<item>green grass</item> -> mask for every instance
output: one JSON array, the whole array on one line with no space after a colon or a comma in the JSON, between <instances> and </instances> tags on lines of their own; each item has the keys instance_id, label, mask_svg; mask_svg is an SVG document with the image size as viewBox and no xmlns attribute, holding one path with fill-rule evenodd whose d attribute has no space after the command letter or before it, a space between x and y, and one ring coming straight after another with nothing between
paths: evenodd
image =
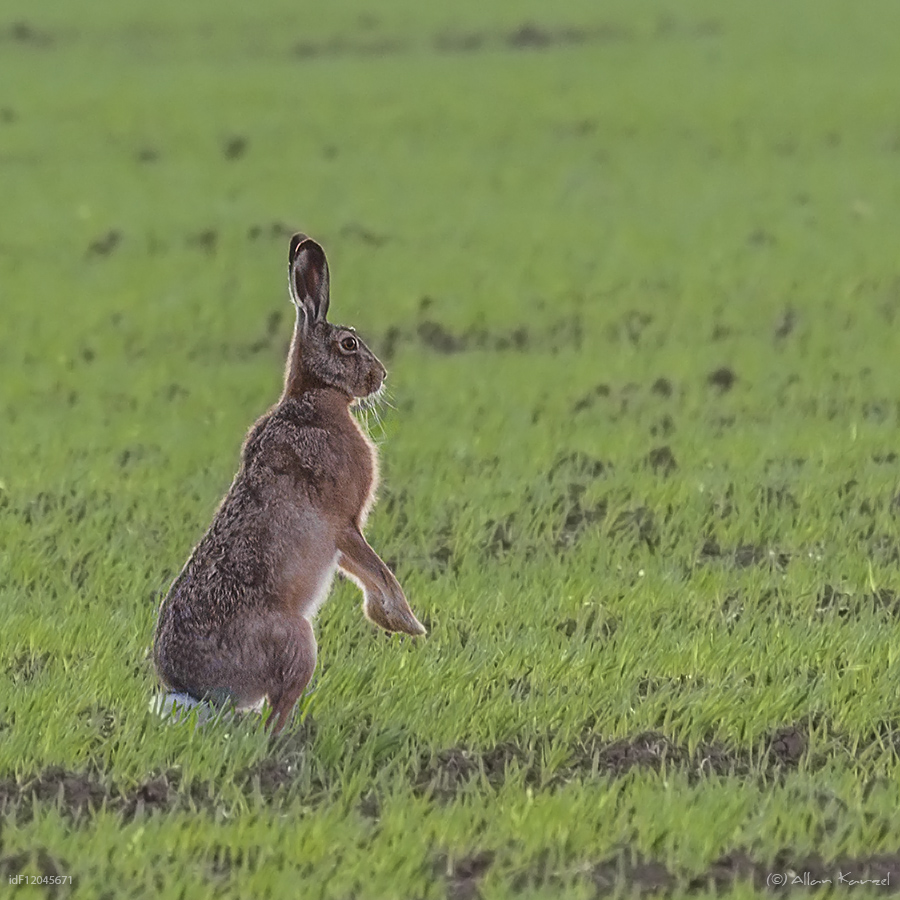
<instances>
[{"instance_id":1,"label":"green grass","mask_svg":"<svg viewBox=\"0 0 900 900\"><path fill-rule=\"evenodd\" d=\"M521 4L298 4L31 4L8 0L0 19L0 420L0 877L21 872L72 875L71 896L476 897L596 896L611 865L615 891L649 890L641 861L663 865L677 890L703 890L714 862L745 852L761 873L899 853L900 474L895 323L900 312L900 124L895 109L897 5L802 1L790 5L700 2ZM383 489L368 532L431 633L421 642L384 637L363 620L357 588L340 582L317 620L320 666L291 733L273 744L252 720L194 728L167 726L147 710L155 684L148 653L157 604L229 485L245 430L277 397L290 325L284 279L285 229L298 227L323 242L332 268L332 319L356 325L388 362L393 405L372 429L382 448ZM624 764L615 754L648 733L664 752ZM801 740L797 752L771 749L788 732ZM726 881L720 892L750 896L750 883ZM727 389L709 379L725 367L737 377Z\"/></svg>"}]
</instances>

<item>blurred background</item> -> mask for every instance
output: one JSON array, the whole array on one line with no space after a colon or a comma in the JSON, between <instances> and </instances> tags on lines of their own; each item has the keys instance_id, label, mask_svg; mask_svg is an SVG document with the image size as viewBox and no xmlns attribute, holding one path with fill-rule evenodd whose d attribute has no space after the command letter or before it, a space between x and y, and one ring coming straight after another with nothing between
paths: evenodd
<instances>
[{"instance_id":1,"label":"blurred background","mask_svg":"<svg viewBox=\"0 0 900 900\"><path fill-rule=\"evenodd\" d=\"M890 833L870 824L899 798L859 786L896 772L896 575L900 481L897 452L900 189L900 6L889 0L760 2L409 2L4 2L0 11L0 656L0 775L18 784L49 766L91 772L108 796L175 768L166 809L187 808L197 783L231 816L251 807L276 825L258 842L290 860L293 840L320 848L318 876L330 872L329 832L358 834L348 895L391 896L397 845L415 833L406 857L424 886L480 837L500 880L535 861L548 833L532 799L559 823L550 860L574 884L599 856L633 846L678 872L700 870L734 846L831 848L832 855L888 847ZM332 320L356 325L390 370L391 403L369 427L382 448L384 483L369 533L432 633L417 645L377 640L360 614L357 589L342 582L319 618L319 685L302 710L319 728L285 755L253 733L198 736L163 727L145 711L155 683L147 654L158 602L229 486L246 428L278 398L291 323L285 268L288 236L300 229L324 244L332 272ZM680 750L672 781L657 777L660 757L636 751L643 782L597 780L604 741L632 741L651 730ZM109 821L107 841L130 841L140 879L169 869L165 828ZM780 800L769 803L767 755L787 729L801 735ZM721 771L753 773L708 791L692 755L706 740L729 746ZM59 838L87 886L107 881L104 865L83 852L101 824ZM460 777L453 827L421 788ZM237 786L279 772L277 802L255 806ZM257 840L209 815L193 836L243 844ZM6 835L29 847L53 813ZM122 879L132 857L110 851ZM444 752L458 769L428 770ZM310 790L325 802L305 819ZM382 832L392 852L371 851ZM814 768L812 746L832 769Z\"/></svg>"}]
</instances>

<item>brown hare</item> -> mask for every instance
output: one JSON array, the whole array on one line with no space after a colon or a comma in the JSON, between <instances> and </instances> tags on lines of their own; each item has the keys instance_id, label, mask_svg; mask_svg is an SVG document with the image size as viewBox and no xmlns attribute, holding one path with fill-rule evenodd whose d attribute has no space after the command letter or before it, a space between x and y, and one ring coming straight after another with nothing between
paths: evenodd
<instances>
[{"instance_id":1,"label":"brown hare","mask_svg":"<svg viewBox=\"0 0 900 900\"><path fill-rule=\"evenodd\" d=\"M295 234L289 248L289 289L297 314L280 401L250 429L243 446L240 467L206 534L199 542L161 604L154 642L154 659L159 678L167 689L197 700L248 708L267 700L272 710L267 723L280 732L314 672L317 649L311 621L327 596L335 570L339 569L363 589L365 616L385 630L420 635L426 631L414 615L396 578L362 536L377 486L377 452L350 413L352 401L378 392L387 370L351 328L328 324L329 272L322 246L302 234Z\"/></svg>"}]
</instances>

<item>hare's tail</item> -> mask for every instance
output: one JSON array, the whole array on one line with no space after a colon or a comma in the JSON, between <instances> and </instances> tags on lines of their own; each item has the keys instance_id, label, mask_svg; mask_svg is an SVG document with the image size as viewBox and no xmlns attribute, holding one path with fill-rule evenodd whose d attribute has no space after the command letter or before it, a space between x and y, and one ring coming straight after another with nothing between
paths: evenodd
<instances>
[{"instance_id":1,"label":"hare's tail","mask_svg":"<svg viewBox=\"0 0 900 900\"><path fill-rule=\"evenodd\" d=\"M179 722L191 714L192 710L197 709L197 723L202 724L214 716L217 711L210 703L183 692L169 692L155 694L150 700L150 711L173 723Z\"/></svg>"},{"instance_id":2,"label":"hare's tail","mask_svg":"<svg viewBox=\"0 0 900 900\"><path fill-rule=\"evenodd\" d=\"M250 706L235 707L228 703L228 698L211 697L204 699L199 699L188 693L171 691L154 695L149 703L150 711L173 724L183 721L196 709L196 725L201 725L215 718L228 715L232 712L261 712L265 702L265 698Z\"/></svg>"}]
</instances>

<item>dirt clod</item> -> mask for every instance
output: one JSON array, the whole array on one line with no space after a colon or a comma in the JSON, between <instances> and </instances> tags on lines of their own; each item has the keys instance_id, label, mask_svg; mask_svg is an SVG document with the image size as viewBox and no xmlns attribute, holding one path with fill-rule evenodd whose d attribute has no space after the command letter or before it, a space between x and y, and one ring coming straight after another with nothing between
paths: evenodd
<instances>
[{"instance_id":1,"label":"dirt clod","mask_svg":"<svg viewBox=\"0 0 900 900\"><path fill-rule=\"evenodd\" d=\"M433 870L436 876L446 878L447 888L447 897L451 900L474 900L478 895L479 883L494 861L494 853L490 851L483 851L455 859L444 854L439 855L434 861Z\"/></svg>"},{"instance_id":2,"label":"dirt clod","mask_svg":"<svg viewBox=\"0 0 900 900\"><path fill-rule=\"evenodd\" d=\"M737 376L733 369L727 366L723 366L714 370L708 375L707 380L709 385L719 389L723 393L731 390L737 380Z\"/></svg>"},{"instance_id":3,"label":"dirt clod","mask_svg":"<svg viewBox=\"0 0 900 900\"><path fill-rule=\"evenodd\" d=\"M769 748L769 753L772 760L776 765L794 768L798 765L806 753L808 746L808 735L796 727L792 726L780 729L772 736Z\"/></svg>"},{"instance_id":4,"label":"dirt clod","mask_svg":"<svg viewBox=\"0 0 900 900\"><path fill-rule=\"evenodd\" d=\"M236 160L244 156L248 148L248 141L246 137L238 135L227 138L223 145L223 154L227 160Z\"/></svg>"},{"instance_id":5,"label":"dirt clod","mask_svg":"<svg viewBox=\"0 0 900 900\"><path fill-rule=\"evenodd\" d=\"M666 476L670 474L678 469L678 465L674 455L671 449L668 445L662 445L651 450L645 458L645 464L656 472Z\"/></svg>"},{"instance_id":6,"label":"dirt clod","mask_svg":"<svg viewBox=\"0 0 900 900\"><path fill-rule=\"evenodd\" d=\"M215 229L209 228L188 236L186 240L187 246L198 249L210 255L215 253L218 241L218 234Z\"/></svg>"},{"instance_id":7,"label":"dirt clod","mask_svg":"<svg viewBox=\"0 0 900 900\"><path fill-rule=\"evenodd\" d=\"M87 252L87 257L108 256L118 247L122 240L122 235L120 231L113 229L96 239L89 245Z\"/></svg>"},{"instance_id":8,"label":"dirt clod","mask_svg":"<svg viewBox=\"0 0 900 900\"><path fill-rule=\"evenodd\" d=\"M651 392L659 396L667 398L673 395L673 386L671 381L667 378L663 377L658 377L651 387Z\"/></svg>"},{"instance_id":9,"label":"dirt clod","mask_svg":"<svg viewBox=\"0 0 900 900\"><path fill-rule=\"evenodd\" d=\"M455 335L439 323L429 320L425 320L418 325L417 334L423 344L441 354L451 354L460 352L466 349L466 339Z\"/></svg>"},{"instance_id":10,"label":"dirt clod","mask_svg":"<svg viewBox=\"0 0 900 900\"><path fill-rule=\"evenodd\" d=\"M797 321L797 316L795 312L791 307L787 307L778 318L774 330L774 335L775 339L780 341L786 339L794 331Z\"/></svg>"}]
</instances>

